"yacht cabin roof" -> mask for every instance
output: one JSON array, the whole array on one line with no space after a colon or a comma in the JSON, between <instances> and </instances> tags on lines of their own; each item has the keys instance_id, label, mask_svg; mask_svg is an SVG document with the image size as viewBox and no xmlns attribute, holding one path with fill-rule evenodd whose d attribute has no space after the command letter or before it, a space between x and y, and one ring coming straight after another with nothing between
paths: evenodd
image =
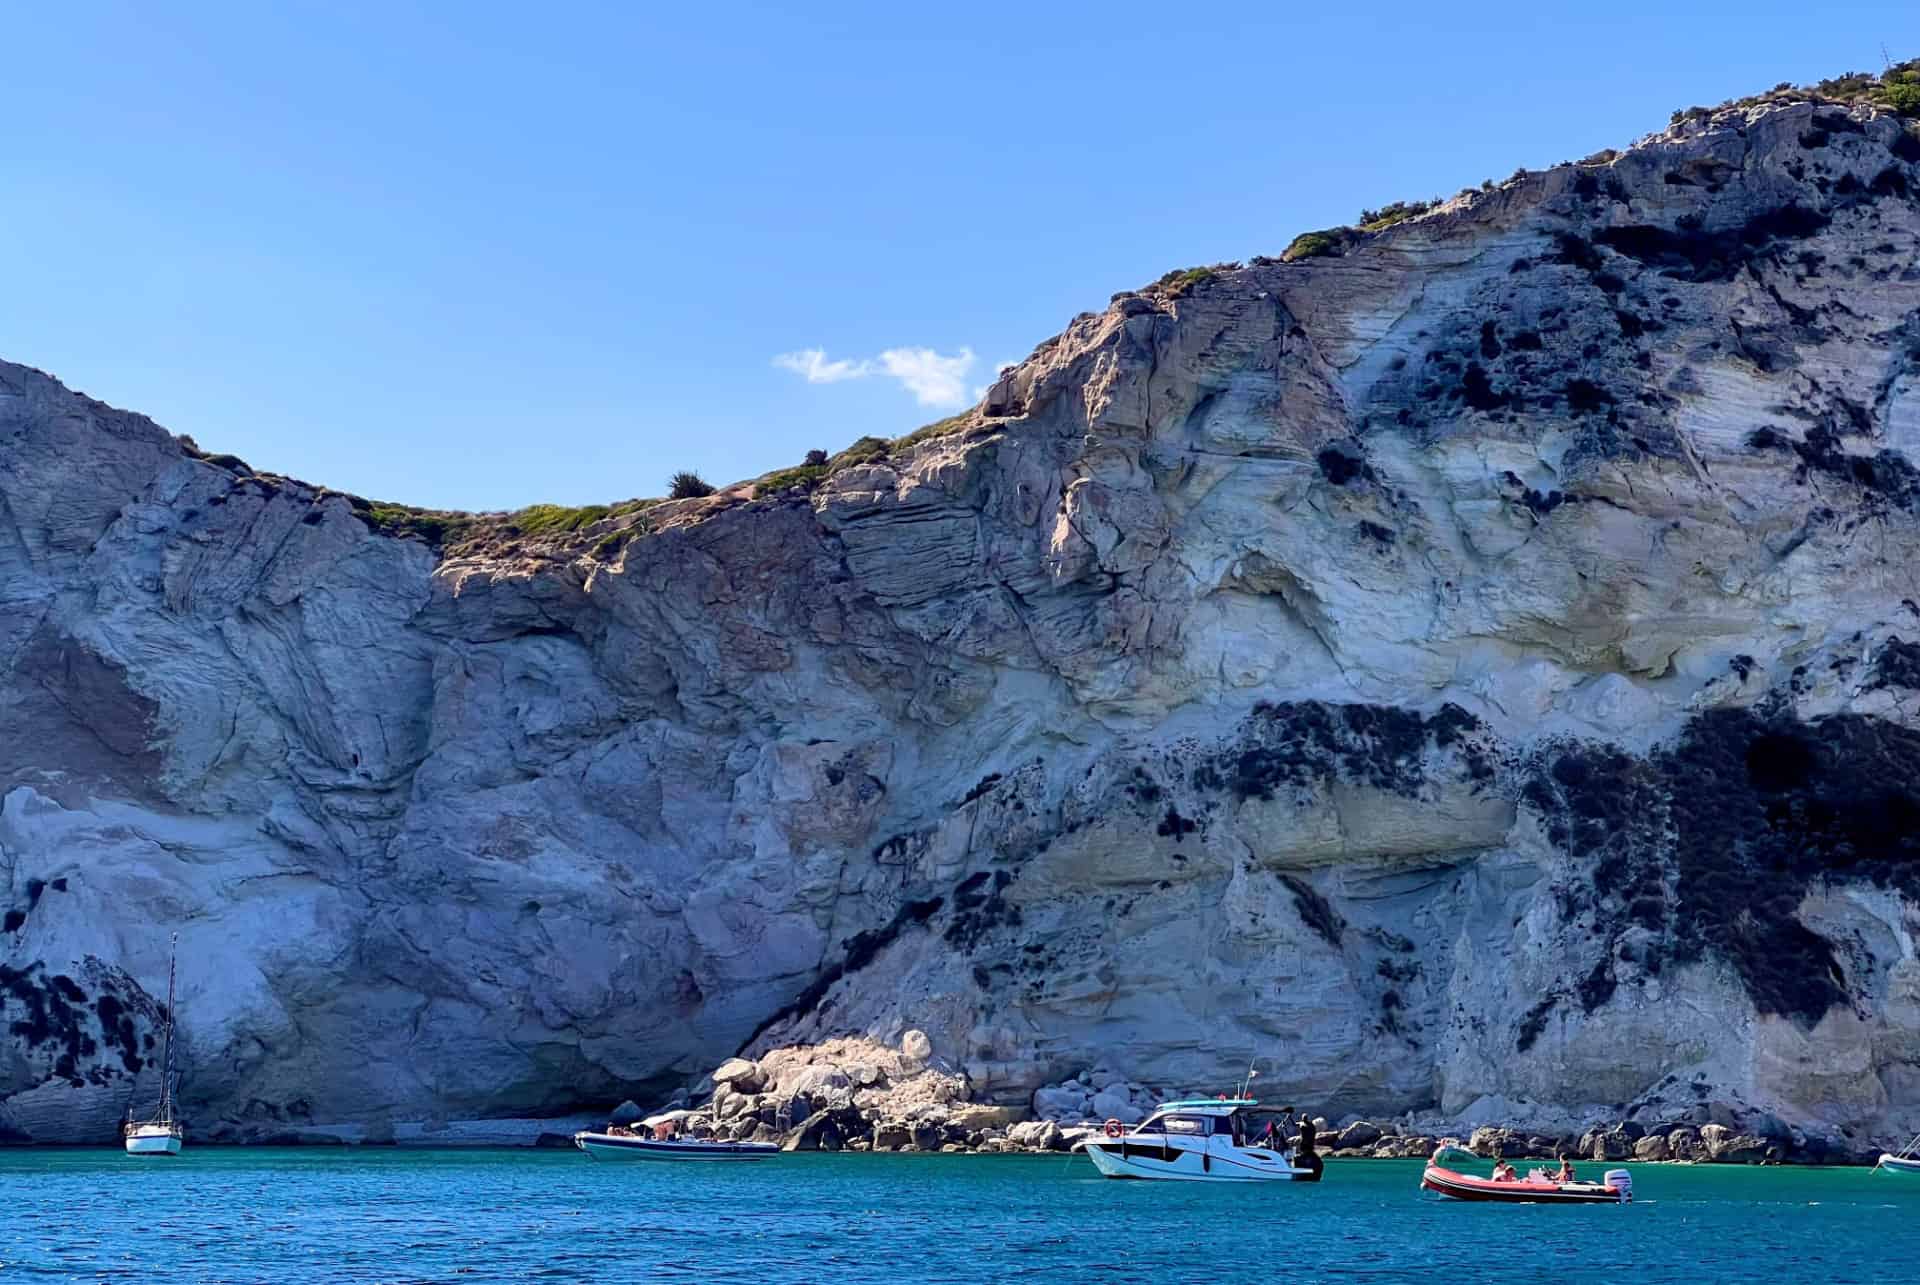
<instances>
[{"instance_id":1,"label":"yacht cabin roof","mask_svg":"<svg viewBox=\"0 0 1920 1285\"><path fill-rule=\"evenodd\" d=\"M1154 1112L1155 1116L1169 1112L1177 1112L1213 1115L1229 1115L1243 1109L1258 1107L1258 1100L1217 1098L1213 1099L1196 1099L1165 1102Z\"/></svg>"}]
</instances>

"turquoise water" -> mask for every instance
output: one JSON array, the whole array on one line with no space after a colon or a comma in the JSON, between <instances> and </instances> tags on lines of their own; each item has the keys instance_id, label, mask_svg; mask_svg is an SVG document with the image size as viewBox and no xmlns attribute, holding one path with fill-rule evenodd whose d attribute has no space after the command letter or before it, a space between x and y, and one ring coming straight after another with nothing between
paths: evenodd
<instances>
[{"instance_id":1,"label":"turquoise water","mask_svg":"<svg viewBox=\"0 0 1920 1285\"><path fill-rule=\"evenodd\" d=\"M0 1279L245 1282L586 1280L976 1282L1041 1279L1147 1282L1286 1280L1608 1282L1851 1282L1905 1280L1920 1258L1920 1183L1849 1170L1636 1167L1638 1205L1560 1208L1475 1206L1439 1202L1417 1193L1418 1162L1329 1161L1324 1184L1241 1187L1099 1180L1084 1160L1052 1157L801 1155L748 1165L703 1167L593 1162L574 1152L199 1149L176 1160L132 1160L110 1151L0 1151Z\"/></svg>"}]
</instances>

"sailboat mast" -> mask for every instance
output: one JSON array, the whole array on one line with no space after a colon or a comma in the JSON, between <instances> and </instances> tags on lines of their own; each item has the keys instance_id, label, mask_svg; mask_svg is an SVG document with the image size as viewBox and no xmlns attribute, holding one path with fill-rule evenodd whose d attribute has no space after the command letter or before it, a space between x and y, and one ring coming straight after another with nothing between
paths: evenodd
<instances>
[{"instance_id":1,"label":"sailboat mast","mask_svg":"<svg viewBox=\"0 0 1920 1285\"><path fill-rule=\"evenodd\" d=\"M169 974L167 997L166 1020L163 1035L163 1075L160 1114L162 1121L171 1122L171 1092L173 1073L172 1037L173 1033L175 1004L175 968L178 934L174 932L170 941Z\"/></svg>"}]
</instances>

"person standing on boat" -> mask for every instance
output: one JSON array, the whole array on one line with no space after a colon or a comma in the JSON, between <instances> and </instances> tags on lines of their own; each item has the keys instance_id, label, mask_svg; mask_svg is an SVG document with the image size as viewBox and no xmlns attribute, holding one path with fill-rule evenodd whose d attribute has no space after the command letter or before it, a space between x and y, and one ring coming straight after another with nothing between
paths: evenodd
<instances>
[{"instance_id":1,"label":"person standing on boat","mask_svg":"<svg viewBox=\"0 0 1920 1285\"><path fill-rule=\"evenodd\" d=\"M1299 1149L1302 1155L1311 1155L1315 1152L1317 1136L1317 1131L1311 1117L1303 1111L1298 1121L1299 1133L1300 1138Z\"/></svg>"}]
</instances>

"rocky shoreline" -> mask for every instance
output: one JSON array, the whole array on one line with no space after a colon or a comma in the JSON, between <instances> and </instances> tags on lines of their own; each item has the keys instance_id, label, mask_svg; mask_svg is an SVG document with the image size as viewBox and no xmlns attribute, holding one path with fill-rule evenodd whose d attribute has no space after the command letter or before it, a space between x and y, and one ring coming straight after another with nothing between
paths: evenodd
<instances>
[{"instance_id":1,"label":"rocky shoreline","mask_svg":"<svg viewBox=\"0 0 1920 1285\"><path fill-rule=\"evenodd\" d=\"M848 1038L731 1059L651 1114L629 1101L613 1112L609 1122L644 1129L664 1123L685 1136L778 1143L786 1151L994 1154L1069 1152L1078 1139L1101 1132L1107 1120L1136 1125L1164 1100L1215 1095L1142 1085L1102 1067L1036 1090L1027 1105L972 1101L965 1076L935 1057L924 1033L909 1030L896 1049L872 1040ZM1425 1159L1442 1145L1460 1147L1486 1159L1571 1159L1584 1162L1871 1165L1887 1147L1795 1128L1766 1113L1713 1102L1654 1120L1607 1120L1573 1131L1490 1125L1471 1126L1410 1115L1400 1120L1314 1116L1320 1154L1333 1159Z\"/></svg>"}]
</instances>

